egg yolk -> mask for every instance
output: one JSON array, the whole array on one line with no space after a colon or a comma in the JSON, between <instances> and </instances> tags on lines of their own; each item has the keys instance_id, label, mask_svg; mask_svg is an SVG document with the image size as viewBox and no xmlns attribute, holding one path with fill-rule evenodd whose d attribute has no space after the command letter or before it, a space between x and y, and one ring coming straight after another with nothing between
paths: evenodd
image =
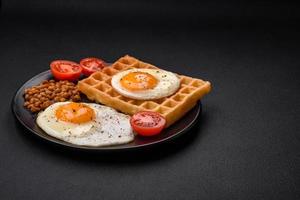
<instances>
[{"instance_id":1,"label":"egg yolk","mask_svg":"<svg viewBox=\"0 0 300 200\"><path fill-rule=\"evenodd\" d=\"M148 73L142 72L130 72L132 73L128 73L128 74L121 78L120 82L122 86L128 90L133 91L139 91L143 90L152 89L157 85L158 81L154 76Z\"/></svg>"},{"instance_id":2,"label":"egg yolk","mask_svg":"<svg viewBox=\"0 0 300 200\"><path fill-rule=\"evenodd\" d=\"M60 108L57 109L55 114L57 119L68 122L75 123L82 123L90 121L94 119L95 117L95 113L93 109L84 104L71 102L72 103L65 104L58 107Z\"/></svg>"}]
</instances>

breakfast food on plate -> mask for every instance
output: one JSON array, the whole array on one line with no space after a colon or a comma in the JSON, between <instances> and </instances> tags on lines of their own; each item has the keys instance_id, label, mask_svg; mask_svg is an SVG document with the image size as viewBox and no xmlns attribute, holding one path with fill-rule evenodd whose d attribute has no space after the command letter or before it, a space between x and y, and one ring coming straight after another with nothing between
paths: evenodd
<instances>
[{"instance_id":1,"label":"breakfast food on plate","mask_svg":"<svg viewBox=\"0 0 300 200\"><path fill-rule=\"evenodd\" d=\"M129 143L134 140L134 133L143 136L153 136L158 134L181 118L191 109L196 105L197 101L211 90L210 82L199 79L173 73L159 68L155 66L127 55L117 60L116 62L109 66L102 60L97 58L86 58L81 60L79 64L75 62L64 60L56 60L50 63L51 72L56 80L46 80L39 84L26 89L24 95L25 102L23 106L33 112L39 112L36 119L37 125L48 134L59 139L73 144L87 146L105 146ZM102 104L77 102L80 101L80 91L84 94L91 100ZM80 78L82 73L88 77L75 83Z\"/></svg>"},{"instance_id":2,"label":"breakfast food on plate","mask_svg":"<svg viewBox=\"0 0 300 200\"><path fill-rule=\"evenodd\" d=\"M32 112L38 112L46 108L52 104L56 102L63 102L69 100L74 101L78 101L82 98L80 98L80 94L77 87L74 83L67 81L46 80L39 84L40 85L33 86L30 88L25 89L24 98L25 99L24 106Z\"/></svg>"},{"instance_id":3,"label":"breakfast food on plate","mask_svg":"<svg viewBox=\"0 0 300 200\"><path fill-rule=\"evenodd\" d=\"M146 111L142 111L133 115L130 120L130 123L135 132L143 136L151 136L159 134L162 131L166 124L166 119L158 113L156 112Z\"/></svg>"},{"instance_id":4,"label":"breakfast food on plate","mask_svg":"<svg viewBox=\"0 0 300 200\"><path fill-rule=\"evenodd\" d=\"M82 69L81 65L71 61L65 60L56 60L51 62L50 67L52 73L56 80L66 80L73 81L77 80L80 76L82 71Z\"/></svg>"},{"instance_id":5,"label":"breakfast food on plate","mask_svg":"<svg viewBox=\"0 0 300 200\"><path fill-rule=\"evenodd\" d=\"M88 76L97 71L99 71L105 66L105 62L102 59L91 57L87 58L85 58L80 61L80 65L82 66L82 73L87 76Z\"/></svg>"},{"instance_id":6,"label":"breakfast food on plate","mask_svg":"<svg viewBox=\"0 0 300 200\"><path fill-rule=\"evenodd\" d=\"M130 70L126 70L118 73L112 76L111 84L115 91L128 98L140 100L144 100L159 99L170 95L177 91L180 85L180 79L174 74L170 72L158 69L132 69Z\"/></svg>"},{"instance_id":7,"label":"breakfast food on plate","mask_svg":"<svg viewBox=\"0 0 300 200\"><path fill-rule=\"evenodd\" d=\"M160 113L166 120L166 128L185 115L189 110L195 106L198 100L210 91L211 87L210 82L182 75L178 75L180 82L180 87L169 96L161 98L157 96L158 99L146 100L141 100L133 99L132 97L140 92L130 92L131 97L129 98L126 92L127 98L122 91L130 91L123 88L129 87L129 82L134 82L136 83L137 88L144 84L142 80L146 80L146 85L151 87L153 80L149 81L149 78L143 79L135 78L135 73L127 76L130 81L123 84L119 82L123 90L115 90L119 87L114 82L114 88L112 85L112 77L118 77L118 73L125 75L125 70L150 69L160 70L160 69L148 63L143 62L131 56L124 56L110 66L105 67L100 71L93 73L88 77L78 82L78 88L83 93L91 100L93 100L128 114L133 115L140 111L151 111ZM163 92L169 92L168 90Z\"/></svg>"},{"instance_id":8,"label":"breakfast food on plate","mask_svg":"<svg viewBox=\"0 0 300 200\"><path fill-rule=\"evenodd\" d=\"M112 108L92 103L59 102L52 105L43 111L39 113L36 121L39 127L45 131L48 134L54 137L73 144L88 146L104 146L128 143L134 139L134 135L129 120L130 116L118 112Z\"/></svg>"}]
</instances>

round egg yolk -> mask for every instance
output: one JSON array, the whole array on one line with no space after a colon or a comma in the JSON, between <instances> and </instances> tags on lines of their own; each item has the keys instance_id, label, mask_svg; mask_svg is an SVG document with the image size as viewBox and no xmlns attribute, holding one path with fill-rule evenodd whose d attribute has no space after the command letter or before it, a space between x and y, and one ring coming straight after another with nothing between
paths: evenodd
<instances>
[{"instance_id":1,"label":"round egg yolk","mask_svg":"<svg viewBox=\"0 0 300 200\"><path fill-rule=\"evenodd\" d=\"M90 121L94 119L95 117L95 113L93 109L84 104L71 102L72 103L65 104L58 107L55 114L57 119L68 122L75 123L82 123Z\"/></svg>"},{"instance_id":2,"label":"round egg yolk","mask_svg":"<svg viewBox=\"0 0 300 200\"><path fill-rule=\"evenodd\" d=\"M143 90L152 89L157 85L158 81L154 76L148 73L142 72L131 72L121 78L120 82L122 86L128 90L133 91L139 91Z\"/></svg>"}]
</instances>

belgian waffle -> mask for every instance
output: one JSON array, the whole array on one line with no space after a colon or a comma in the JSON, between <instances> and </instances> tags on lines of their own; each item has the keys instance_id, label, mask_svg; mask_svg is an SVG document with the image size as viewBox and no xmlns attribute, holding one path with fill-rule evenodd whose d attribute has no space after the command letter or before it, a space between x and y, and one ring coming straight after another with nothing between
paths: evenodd
<instances>
[{"instance_id":1,"label":"belgian waffle","mask_svg":"<svg viewBox=\"0 0 300 200\"><path fill-rule=\"evenodd\" d=\"M210 92L211 86L210 82L182 75L178 75L181 81L180 87L176 93L170 96L155 100L134 100L123 96L114 90L111 85L111 79L113 75L121 71L137 68L159 69L155 66L141 61L133 57L126 55L118 60L110 66L105 67L100 71L94 73L90 76L78 82L79 90L83 93L90 99L118 110L124 113L131 115L139 111L154 111L158 112L165 117L167 122L166 126L168 127L186 114L190 109L194 107L197 102L201 97Z\"/></svg>"}]
</instances>

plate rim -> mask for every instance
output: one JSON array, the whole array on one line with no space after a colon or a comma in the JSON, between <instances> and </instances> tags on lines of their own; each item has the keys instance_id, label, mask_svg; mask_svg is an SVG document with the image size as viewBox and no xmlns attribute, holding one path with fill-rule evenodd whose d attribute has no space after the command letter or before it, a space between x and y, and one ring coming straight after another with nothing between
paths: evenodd
<instances>
[{"instance_id":1,"label":"plate rim","mask_svg":"<svg viewBox=\"0 0 300 200\"><path fill-rule=\"evenodd\" d=\"M11 101L11 108L15 118L17 119L19 123L29 131L40 138L50 143L50 142L60 146L62 147L66 147L79 150L98 151L106 151L127 150L138 149L155 146L159 144L165 143L169 141L173 140L177 138L181 135L189 131L195 124L198 120L200 115L202 112L202 105L201 100L197 101L196 105L191 109L197 109L196 114L192 121L187 124L183 129L179 131L174 134L159 140L158 140L148 143L132 146L124 146L120 145L108 146L99 146L101 147L93 146L82 146L69 143L66 142L58 139L51 136L47 135L48 137L45 136L34 130L27 125L26 124L21 118L18 114L16 108L17 94L19 94L24 86L25 85L40 76L46 74L50 72L50 70L46 70L39 73L34 76L28 80L23 82L21 86L14 92L13 97Z\"/></svg>"}]
</instances>

